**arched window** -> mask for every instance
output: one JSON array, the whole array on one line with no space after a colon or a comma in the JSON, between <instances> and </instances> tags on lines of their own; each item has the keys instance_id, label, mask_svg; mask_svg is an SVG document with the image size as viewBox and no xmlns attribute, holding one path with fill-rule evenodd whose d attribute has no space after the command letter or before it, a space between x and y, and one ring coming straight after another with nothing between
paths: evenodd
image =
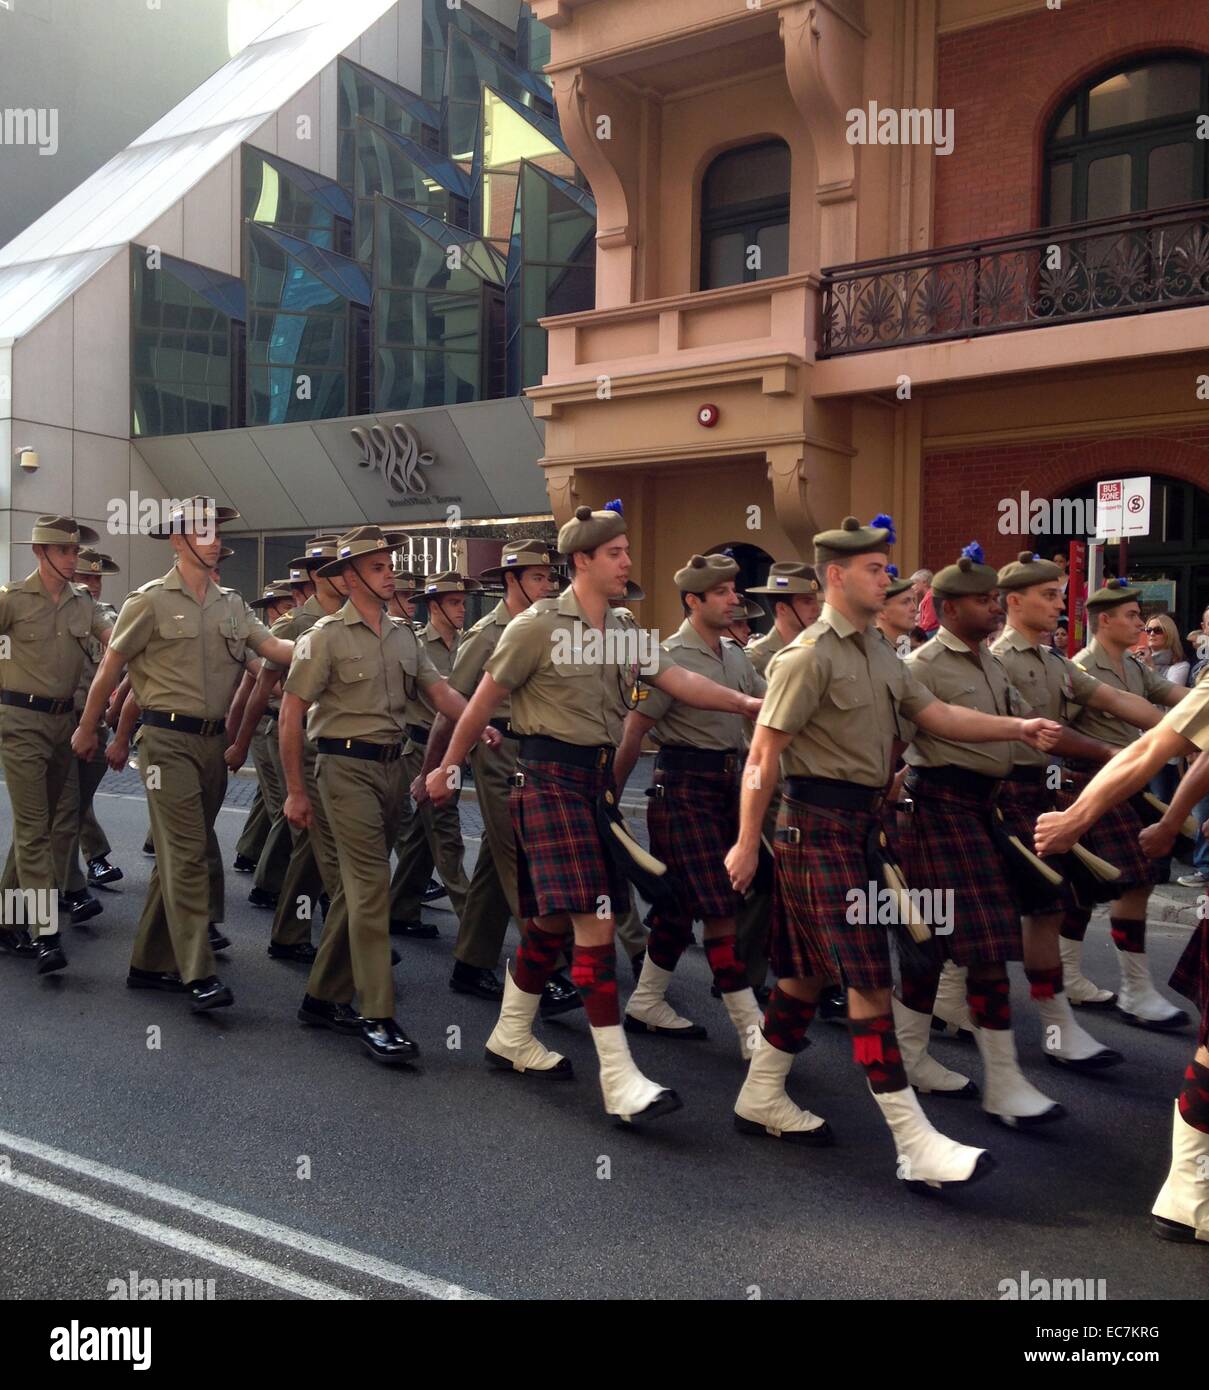
<instances>
[{"instance_id":1,"label":"arched window","mask_svg":"<svg viewBox=\"0 0 1209 1390\"><path fill-rule=\"evenodd\" d=\"M705 172L702 188L700 288L705 290L788 274L790 151L785 141L773 140L729 150L712 161Z\"/></svg>"},{"instance_id":2,"label":"arched window","mask_svg":"<svg viewBox=\"0 0 1209 1390\"><path fill-rule=\"evenodd\" d=\"M1059 111L1049 131L1045 151L1044 225L1051 226L1115 216L1202 200L1209 194L1207 171L1208 142L1197 138L1197 120L1209 107L1209 60L1187 56L1165 56L1142 60L1088 81Z\"/></svg>"}]
</instances>

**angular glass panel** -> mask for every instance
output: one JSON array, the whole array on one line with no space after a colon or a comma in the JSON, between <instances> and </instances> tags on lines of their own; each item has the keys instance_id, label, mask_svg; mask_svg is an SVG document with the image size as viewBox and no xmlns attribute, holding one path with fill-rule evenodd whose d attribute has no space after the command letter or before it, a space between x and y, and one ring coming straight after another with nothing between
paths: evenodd
<instances>
[{"instance_id":1,"label":"angular glass panel","mask_svg":"<svg viewBox=\"0 0 1209 1390\"><path fill-rule=\"evenodd\" d=\"M1160 146L1150 151L1147 170L1147 208L1152 209L1194 201L1197 197L1195 168L1196 150L1192 142Z\"/></svg>"},{"instance_id":2,"label":"angular glass panel","mask_svg":"<svg viewBox=\"0 0 1209 1390\"><path fill-rule=\"evenodd\" d=\"M1184 113L1195 113L1199 108L1201 84L1201 65L1194 60L1157 63L1112 75L1091 89L1088 96L1088 131L1099 131L1122 125Z\"/></svg>"},{"instance_id":3,"label":"angular glass panel","mask_svg":"<svg viewBox=\"0 0 1209 1390\"><path fill-rule=\"evenodd\" d=\"M428 209L439 218L457 221L454 197L469 201L471 190L468 176L451 161L434 154L406 137L391 133L360 118L356 134L354 189L358 198L356 238L359 259L368 260L371 254L373 229L368 201L376 192L400 202Z\"/></svg>"},{"instance_id":4,"label":"angular glass panel","mask_svg":"<svg viewBox=\"0 0 1209 1390\"><path fill-rule=\"evenodd\" d=\"M305 372L306 383L298 383L294 369L248 365L248 424L264 425L338 417L346 413L347 381L344 372Z\"/></svg>"},{"instance_id":5,"label":"angular glass panel","mask_svg":"<svg viewBox=\"0 0 1209 1390\"><path fill-rule=\"evenodd\" d=\"M478 354L386 348L377 351L376 401L378 411L401 410L468 402L480 399L480 360Z\"/></svg>"},{"instance_id":6,"label":"angular glass panel","mask_svg":"<svg viewBox=\"0 0 1209 1390\"><path fill-rule=\"evenodd\" d=\"M502 242L509 237L512 224L521 160L528 160L566 180L574 179L577 170L562 139L557 123L545 118L515 99L484 87L481 96L481 128L477 166L480 174L477 202L483 237Z\"/></svg>"},{"instance_id":7,"label":"angular glass panel","mask_svg":"<svg viewBox=\"0 0 1209 1390\"><path fill-rule=\"evenodd\" d=\"M335 249L337 222L352 217L352 200L340 185L308 170L245 145L243 151L243 215L246 220L268 225L327 249Z\"/></svg>"},{"instance_id":8,"label":"angular glass panel","mask_svg":"<svg viewBox=\"0 0 1209 1390\"><path fill-rule=\"evenodd\" d=\"M358 117L364 118L389 131L410 138L423 147L436 149L439 144L440 112L422 98L342 57L338 65L338 126L341 136L338 175L340 183L351 186L353 181L352 142L343 138L354 131Z\"/></svg>"},{"instance_id":9,"label":"angular glass panel","mask_svg":"<svg viewBox=\"0 0 1209 1390\"><path fill-rule=\"evenodd\" d=\"M447 138L451 158L468 161L473 158L480 113L480 91L484 85L548 117L553 117L554 109L549 83L500 54L490 51L459 30L450 29L447 57Z\"/></svg>"}]
</instances>

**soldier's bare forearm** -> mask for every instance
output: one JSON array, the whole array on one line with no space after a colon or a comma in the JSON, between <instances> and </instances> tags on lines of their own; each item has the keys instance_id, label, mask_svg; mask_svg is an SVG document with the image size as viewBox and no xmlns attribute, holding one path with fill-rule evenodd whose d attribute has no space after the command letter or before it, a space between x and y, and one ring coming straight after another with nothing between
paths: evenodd
<instances>
[{"instance_id":1,"label":"soldier's bare forearm","mask_svg":"<svg viewBox=\"0 0 1209 1390\"><path fill-rule=\"evenodd\" d=\"M1148 700L1131 692L1123 691L1107 686L1101 686L1101 703L1097 704L1097 699L1092 700L1093 705L1104 709L1140 729L1148 729L1154 727L1162 717L1162 711Z\"/></svg>"},{"instance_id":2,"label":"soldier's bare forearm","mask_svg":"<svg viewBox=\"0 0 1209 1390\"><path fill-rule=\"evenodd\" d=\"M1109 761L1117 750L1111 745L1068 728L1064 727L1052 751L1060 756L1101 765Z\"/></svg>"},{"instance_id":3,"label":"soldier's bare forearm","mask_svg":"<svg viewBox=\"0 0 1209 1390\"><path fill-rule=\"evenodd\" d=\"M283 673L263 665L257 677L255 684L246 702L236 741L242 748L249 746L256 729L267 708L273 691L279 683Z\"/></svg>"},{"instance_id":4,"label":"soldier's bare forearm","mask_svg":"<svg viewBox=\"0 0 1209 1390\"><path fill-rule=\"evenodd\" d=\"M767 810L779 779L779 761L781 753L789 740L788 735L764 726L757 726L743 773L740 806L740 826L737 844L743 849L749 851L758 847Z\"/></svg>"},{"instance_id":5,"label":"soldier's bare forearm","mask_svg":"<svg viewBox=\"0 0 1209 1390\"><path fill-rule=\"evenodd\" d=\"M618 798L622 794L639 756L643 738L655 722L632 710L627 716L621 741L614 762L614 781Z\"/></svg>"},{"instance_id":6,"label":"soldier's bare forearm","mask_svg":"<svg viewBox=\"0 0 1209 1390\"><path fill-rule=\"evenodd\" d=\"M759 709L761 702L701 675L678 667L671 667L648 682L686 704L696 708L739 714L751 717Z\"/></svg>"},{"instance_id":7,"label":"soldier's bare forearm","mask_svg":"<svg viewBox=\"0 0 1209 1390\"><path fill-rule=\"evenodd\" d=\"M1170 759L1187 753L1190 745L1182 736L1169 729L1157 728L1149 731L1138 740L1118 752L1090 781L1066 814L1079 829L1080 833L1098 820L1109 810L1144 788L1152 776Z\"/></svg>"},{"instance_id":8,"label":"soldier's bare forearm","mask_svg":"<svg viewBox=\"0 0 1209 1390\"><path fill-rule=\"evenodd\" d=\"M448 747L457 721L442 713L437 713L425 750L420 773L420 778L426 778L433 769L440 765Z\"/></svg>"},{"instance_id":9,"label":"soldier's bare forearm","mask_svg":"<svg viewBox=\"0 0 1209 1390\"><path fill-rule=\"evenodd\" d=\"M278 742L288 794L298 796L306 795L306 788L303 763L303 722L308 705L296 695L287 692L283 695L278 733Z\"/></svg>"},{"instance_id":10,"label":"soldier's bare forearm","mask_svg":"<svg viewBox=\"0 0 1209 1390\"><path fill-rule=\"evenodd\" d=\"M1179 784L1160 823L1177 830L1181 827L1196 805L1209 794L1209 750L1198 755Z\"/></svg>"},{"instance_id":11,"label":"soldier's bare forearm","mask_svg":"<svg viewBox=\"0 0 1209 1390\"><path fill-rule=\"evenodd\" d=\"M458 720L445 756L445 766L459 766L465 761L470 749L478 741L503 697L504 691L490 675L485 674Z\"/></svg>"},{"instance_id":12,"label":"soldier's bare forearm","mask_svg":"<svg viewBox=\"0 0 1209 1390\"><path fill-rule=\"evenodd\" d=\"M141 714L141 708L131 692L125 700L115 733L115 738L119 743L128 745L132 736L134 726Z\"/></svg>"},{"instance_id":13,"label":"soldier's bare forearm","mask_svg":"<svg viewBox=\"0 0 1209 1390\"><path fill-rule=\"evenodd\" d=\"M121 678L126 664L125 656L112 648L108 648L99 664L88 692L85 708L80 721L86 728L98 725L111 694Z\"/></svg>"}]
</instances>

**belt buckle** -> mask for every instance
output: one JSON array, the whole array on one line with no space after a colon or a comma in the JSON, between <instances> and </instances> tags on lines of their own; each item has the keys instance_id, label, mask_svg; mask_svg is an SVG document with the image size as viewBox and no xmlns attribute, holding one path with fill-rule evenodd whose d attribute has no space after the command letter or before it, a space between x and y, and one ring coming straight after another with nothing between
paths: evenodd
<instances>
[{"instance_id":1,"label":"belt buckle","mask_svg":"<svg viewBox=\"0 0 1209 1390\"><path fill-rule=\"evenodd\" d=\"M522 771L516 771L509 780L511 786L517 788L522 788L526 785L525 775Z\"/></svg>"},{"instance_id":2,"label":"belt buckle","mask_svg":"<svg viewBox=\"0 0 1209 1390\"><path fill-rule=\"evenodd\" d=\"M800 844L801 840L801 832L799 827L794 826L778 827L775 833L775 837L783 843L794 845Z\"/></svg>"},{"instance_id":3,"label":"belt buckle","mask_svg":"<svg viewBox=\"0 0 1209 1390\"><path fill-rule=\"evenodd\" d=\"M352 740L347 738L344 742L344 746L346 751L351 751L352 747Z\"/></svg>"},{"instance_id":4,"label":"belt buckle","mask_svg":"<svg viewBox=\"0 0 1209 1390\"><path fill-rule=\"evenodd\" d=\"M597 750L596 770L602 770L607 766L609 755L608 749L601 748Z\"/></svg>"}]
</instances>

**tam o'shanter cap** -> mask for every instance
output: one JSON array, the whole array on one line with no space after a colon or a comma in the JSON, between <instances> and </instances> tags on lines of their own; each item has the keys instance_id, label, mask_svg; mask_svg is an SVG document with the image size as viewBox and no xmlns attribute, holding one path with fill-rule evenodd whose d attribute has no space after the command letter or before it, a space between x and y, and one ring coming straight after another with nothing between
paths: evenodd
<instances>
[{"instance_id":1,"label":"tam o'shanter cap","mask_svg":"<svg viewBox=\"0 0 1209 1390\"><path fill-rule=\"evenodd\" d=\"M87 574L113 574L120 573L120 568L114 560L107 554L88 548L82 548L79 553L77 560L76 575Z\"/></svg>"},{"instance_id":2,"label":"tam o'shanter cap","mask_svg":"<svg viewBox=\"0 0 1209 1390\"><path fill-rule=\"evenodd\" d=\"M931 582L931 588L935 595L951 598L986 594L999 586L999 575L995 568L984 563L984 553L979 543L974 541L964 548L957 562L946 567L935 574Z\"/></svg>"},{"instance_id":3,"label":"tam o'shanter cap","mask_svg":"<svg viewBox=\"0 0 1209 1390\"><path fill-rule=\"evenodd\" d=\"M891 583L886 593L886 598L894 598L913 587L911 579L900 576L897 566L891 564L886 567L888 573L891 577Z\"/></svg>"},{"instance_id":4,"label":"tam o'shanter cap","mask_svg":"<svg viewBox=\"0 0 1209 1390\"><path fill-rule=\"evenodd\" d=\"M212 497L197 495L177 503L170 509L165 523L153 529L148 533L152 538L165 539L174 534L195 533L199 530L212 531L215 527L239 519L240 515L236 509L217 505Z\"/></svg>"},{"instance_id":5,"label":"tam o'shanter cap","mask_svg":"<svg viewBox=\"0 0 1209 1390\"><path fill-rule=\"evenodd\" d=\"M31 544L62 545L79 545L95 543L99 538L99 534L91 528L77 522L74 518L55 515L41 515L36 518L31 535Z\"/></svg>"},{"instance_id":6,"label":"tam o'shanter cap","mask_svg":"<svg viewBox=\"0 0 1209 1390\"><path fill-rule=\"evenodd\" d=\"M1126 580L1119 578L1113 578L1106 581L1103 587L1097 590L1086 599L1085 607L1089 610L1106 610L1142 598L1142 589L1130 586Z\"/></svg>"},{"instance_id":7,"label":"tam o'shanter cap","mask_svg":"<svg viewBox=\"0 0 1209 1390\"><path fill-rule=\"evenodd\" d=\"M1023 550L1018 555L1017 559L1000 569L997 576L998 587L1002 589L1017 590L1061 579L1062 572L1057 565L1050 561L1046 561L1034 552Z\"/></svg>"},{"instance_id":8,"label":"tam o'shanter cap","mask_svg":"<svg viewBox=\"0 0 1209 1390\"><path fill-rule=\"evenodd\" d=\"M839 528L818 533L813 538L816 566L829 561L847 559L861 554L885 551L894 544L896 537L892 519L888 515L879 514L865 527L853 516L845 517Z\"/></svg>"},{"instance_id":9,"label":"tam o'shanter cap","mask_svg":"<svg viewBox=\"0 0 1209 1390\"><path fill-rule=\"evenodd\" d=\"M502 548L500 562L481 571L480 578L500 578L510 570L517 570L530 566L546 566L558 564L558 556L551 554L545 542L537 537L505 541Z\"/></svg>"},{"instance_id":10,"label":"tam o'shanter cap","mask_svg":"<svg viewBox=\"0 0 1209 1390\"><path fill-rule=\"evenodd\" d=\"M711 589L734 579L739 574L739 565L733 558L724 554L705 556L694 554L687 565L675 572L674 581L677 589L683 593L703 594Z\"/></svg>"},{"instance_id":11,"label":"tam o'shanter cap","mask_svg":"<svg viewBox=\"0 0 1209 1390\"><path fill-rule=\"evenodd\" d=\"M339 575L349 562L382 552L390 553L397 545L379 526L366 525L355 528L339 537L336 544L334 558L319 566L315 571L320 577L328 578Z\"/></svg>"},{"instance_id":12,"label":"tam o'shanter cap","mask_svg":"<svg viewBox=\"0 0 1209 1390\"><path fill-rule=\"evenodd\" d=\"M598 512L585 505L576 508L573 519L567 522L560 528L557 545L560 554L565 555L592 549L625 533L628 528L622 512L621 499L614 499Z\"/></svg>"},{"instance_id":13,"label":"tam o'shanter cap","mask_svg":"<svg viewBox=\"0 0 1209 1390\"><path fill-rule=\"evenodd\" d=\"M799 561L784 561L771 564L765 585L748 588L746 594L769 595L816 594L820 587L814 569L809 565Z\"/></svg>"}]
</instances>

